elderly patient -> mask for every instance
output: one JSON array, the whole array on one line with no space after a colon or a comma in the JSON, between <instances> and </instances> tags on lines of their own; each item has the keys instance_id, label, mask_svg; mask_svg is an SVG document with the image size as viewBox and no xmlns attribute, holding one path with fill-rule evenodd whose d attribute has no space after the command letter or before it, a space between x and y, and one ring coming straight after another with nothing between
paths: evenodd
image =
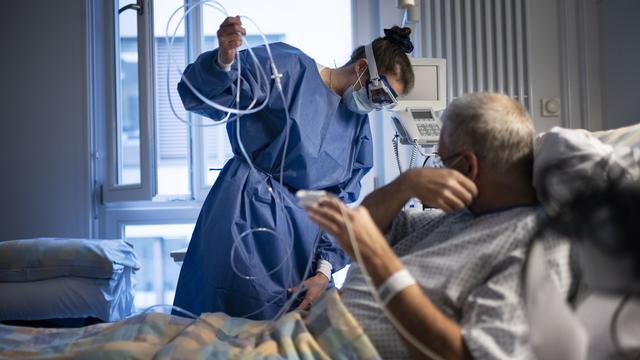
<instances>
[{"instance_id":1,"label":"elderly patient","mask_svg":"<svg viewBox=\"0 0 640 360\"><path fill-rule=\"evenodd\" d=\"M353 257L354 252L344 219L349 220L365 266L389 310L416 339L443 358L449 359L462 358L499 359L529 358L533 356L529 347L521 293L521 273L528 243L542 215L531 183L534 129L526 111L518 102L500 94L478 93L463 96L452 102L442 116L443 125L438 150L443 168L413 169L403 173L391 183L367 196L360 207L351 209L333 199L327 199L307 209L311 218L338 239L344 249ZM400 337L369 292L359 264L351 267L342 290L342 300L361 324L383 358L392 359L425 357L423 353ZM547 261L555 283L565 295L569 287L568 244L561 239L544 239L550 257ZM408 212L402 210L406 202L414 197L433 208L427 210ZM412 277L398 271L407 270Z\"/></svg>"}]
</instances>

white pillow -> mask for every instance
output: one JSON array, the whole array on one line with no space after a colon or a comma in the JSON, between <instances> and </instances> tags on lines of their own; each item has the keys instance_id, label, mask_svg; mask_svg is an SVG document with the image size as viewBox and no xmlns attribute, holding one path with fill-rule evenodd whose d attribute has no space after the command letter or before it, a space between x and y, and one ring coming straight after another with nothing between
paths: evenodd
<instances>
[{"instance_id":1,"label":"white pillow","mask_svg":"<svg viewBox=\"0 0 640 360\"><path fill-rule=\"evenodd\" d=\"M568 129L555 127L548 132L541 134L536 138L534 156L533 185L537 191L539 199L548 212L553 214L577 193L605 187L613 181L621 183L640 181L640 147L632 147L606 144L601 141L591 132L580 129ZM640 125L623 129L613 136L614 132L599 133L602 138L615 143L615 139L626 139L628 144L630 139L637 139Z\"/></svg>"},{"instance_id":2,"label":"white pillow","mask_svg":"<svg viewBox=\"0 0 640 360\"><path fill-rule=\"evenodd\" d=\"M594 136L604 143L616 146L625 146L633 148L640 148L640 123L635 125L623 127L615 129L595 132L592 133Z\"/></svg>"},{"instance_id":3,"label":"white pillow","mask_svg":"<svg viewBox=\"0 0 640 360\"><path fill-rule=\"evenodd\" d=\"M16 282L42 280L59 277L72 276L102 279L110 279L115 271L121 271L123 267L129 267L137 271L140 267L131 244L119 239L109 240L76 239L60 238L37 238L35 239L9 240L0 242L0 282Z\"/></svg>"}]
</instances>

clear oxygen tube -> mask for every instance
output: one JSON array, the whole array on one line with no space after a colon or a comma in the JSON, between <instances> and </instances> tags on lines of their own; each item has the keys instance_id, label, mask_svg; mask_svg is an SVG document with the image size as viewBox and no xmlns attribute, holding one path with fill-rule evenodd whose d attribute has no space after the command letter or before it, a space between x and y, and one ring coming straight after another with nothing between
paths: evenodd
<instances>
[{"instance_id":1,"label":"clear oxygen tube","mask_svg":"<svg viewBox=\"0 0 640 360\"><path fill-rule=\"evenodd\" d=\"M172 49L178 29L186 17L197 7L207 6L228 17L228 11L216 0L203 0L190 4L186 4L177 8L170 16L165 29L165 38L168 49L167 79L166 83L169 105L176 119L191 127L203 127L220 126L235 120L235 134L241 153L253 173L260 174L253 164L245 148L241 138L241 116L258 112L266 106L272 94L270 80L274 80L277 91L283 103L287 123L286 128L284 147L281 160L279 184L283 187L284 168L289 140L289 125L290 119L287 102L282 88L281 75L274 60L266 37L257 24L251 18L244 16L239 17L255 26L262 39L270 61L271 75L267 74L261 66L252 49L243 37L243 43L253 62L253 69L257 75L256 88L264 91L265 97L260 103L257 97L258 91L252 91L253 97L246 108L240 109L240 89L243 82L250 84L242 77L240 55L237 50L235 64L238 74L235 98L236 108L225 106L209 99L205 96L182 74L182 70L176 65L174 70L179 73L184 84L204 103L226 114L222 119L215 120L210 124L200 124L184 119L177 113L171 98L171 88L169 72L172 71L172 63L177 64L172 58ZM273 191L265 176L263 183L276 205L284 215L288 232L288 239L284 239L282 235L270 228L260 227L249 229L242 232L232 231L233 242L230 261L233 271L243 279L251 281L259 281L268 277L288 264L290 278L293 271L293 265L290 258L293 251L294 237L292 222L285 207L285 202L291 206L296 206L286 196L282 196ZM250 264L250 256L241 240L257 233L270 234L276 242L288 240L286 254L282 260L273 268L256 275L245 274L240 271L237 262L241 261L245 264ZM282 315L304 289L299 283L298 286L290 286L296 290L278 313L278 317ZM289 294L287 288L282 288L283 296L277 296L270 302L250 313L241 317L247 317L257 313L281 299L286 299ZM307 266L307 270L301 281L305 280L313 260L318 241L316 239ZM170 25L175 17L177 22L172 33L170 31ZM185 11L178 19L177 17L181 10Z\"/></svg>"}]
</instances>

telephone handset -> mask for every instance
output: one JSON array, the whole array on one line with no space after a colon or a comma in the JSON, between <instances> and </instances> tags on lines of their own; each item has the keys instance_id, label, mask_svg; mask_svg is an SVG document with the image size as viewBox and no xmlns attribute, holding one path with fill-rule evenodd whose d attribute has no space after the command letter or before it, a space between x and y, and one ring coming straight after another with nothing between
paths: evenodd
<instances>
[{"instance_id":1,"label":"telephone handset","mask_svg":"<svg viewBox=\"0 0 640 360\"><path fill-rule=\"evenodd\" d=\"M408 108L402 111L393 112L392 119L400 137L400 143L408 145L430 145L437 144L439 139L441 124L437 116L431 108Z\"/></svg>"}]
</instances>

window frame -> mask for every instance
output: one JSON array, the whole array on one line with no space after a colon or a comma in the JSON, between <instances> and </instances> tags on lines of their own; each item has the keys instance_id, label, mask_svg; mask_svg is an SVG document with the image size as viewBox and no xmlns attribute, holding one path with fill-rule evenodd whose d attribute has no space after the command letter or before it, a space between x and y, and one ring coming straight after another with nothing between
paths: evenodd
<instances>
[{"instance_id":1,"label":"window frame","mask_svg":"<svg viewBox=\"0 0 640 360\"><path fill-rule=\"evenodd\" d=\"M113 50L105 52L109 59L104 63L112 69L112 77L104 82L106 93L110 95L110 105L106 120L111 120L110 126L105 126L107 137L106 160L107 164L106 175L106 184L102 184L102 202L106 203L130 201L151 200L157 192L155 111L154 91L155 87L154 71L153 24L153 0L141 0L143 11L137 16L138 52L138 80L140 135L140 183L134 184L118 184L118 170L120 155L118 138L121 121L118 117L118 87L116 76L119 72L119 62L117 58L119 51L118 0L113 0L105 3L106 7L105 12L113 15L106 21L107 35L105 41L111 44Z\"/></svg>"},{"instance_id":2,"label":"window frame","mask_svg":"<svg viewBox=\"0 0 640 360\"><path fill-rule=\"evenodd\" d=\"M95 211L93 236L107 238L124 238L124 227L128 225L172 224L195 223L203 203L212 187L207 182L208 172L205 148L206 135L202 127L193 126L189 130L189 156L191 196L157 195L158 185L159 146L155 98L155 44L153 0L141 0L143 11L138 17L138 57L141 161L140 166L141 184L117 185L117 105L117 30L118 0L103 1L99 0L90 0L90 17L94 18L92 41L94 52L88 55L93 58L92 65L95 80L92 92L93 120L93 159L96 170L94 180L95 189L94 202ZM202 53L205 41L202 7L196 7L185 19L186 63L191 63ZM208 120L189 112L189 120L195 123L202 123ZM186 5L196 4L199 0L183 0ZM355 32L355 24L352 20L351 30Z\"/></svg>"}]
</instances>

